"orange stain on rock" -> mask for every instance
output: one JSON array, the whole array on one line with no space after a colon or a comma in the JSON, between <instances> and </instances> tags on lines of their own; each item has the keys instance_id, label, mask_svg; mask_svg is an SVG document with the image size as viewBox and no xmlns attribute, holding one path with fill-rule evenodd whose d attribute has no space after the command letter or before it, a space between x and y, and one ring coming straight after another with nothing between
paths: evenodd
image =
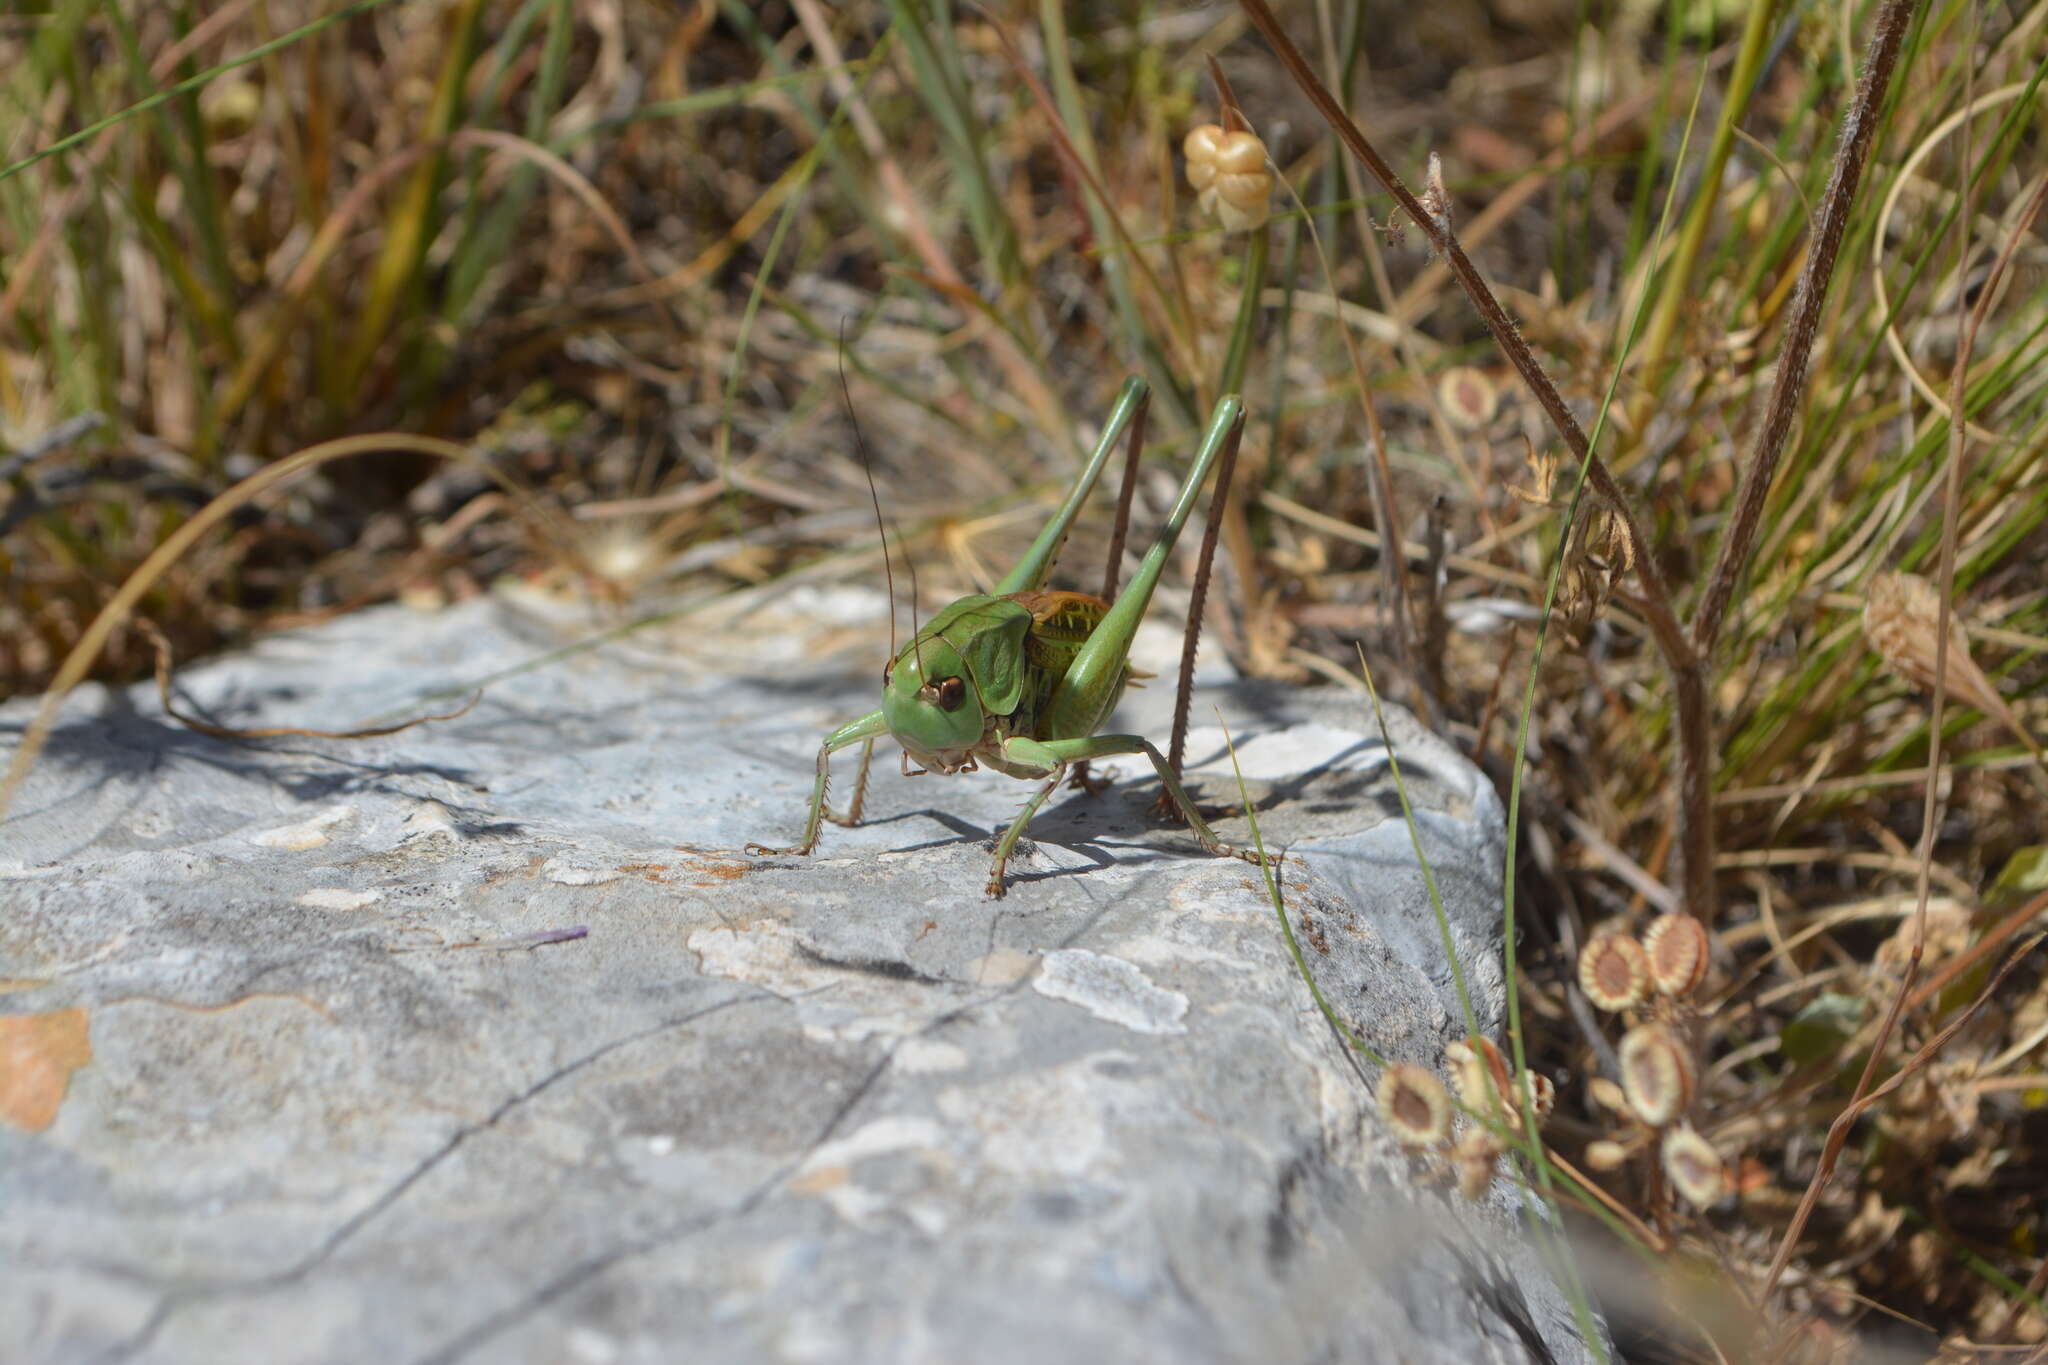
<instances>
[{"instance_id":1,"label":"orange stain on rock","mask_svg":"<svg viewBox=\"0 0 2048 1365\"><path fill-rule=\"evenodd\" d=\"M54 1121L65 1096L71 1074L91 1061L87 1011L79 1007L42 1014L0 1017L0 1119L31 1132L43 1131Z\"/></svg>"}]
</instances>

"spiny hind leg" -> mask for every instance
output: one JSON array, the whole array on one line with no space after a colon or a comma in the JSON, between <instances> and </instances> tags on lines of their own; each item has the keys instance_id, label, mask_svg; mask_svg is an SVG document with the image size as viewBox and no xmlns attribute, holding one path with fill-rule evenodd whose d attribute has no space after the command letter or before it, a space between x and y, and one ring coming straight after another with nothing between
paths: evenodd
<instances>
[{"instance_id":1,"label":"spiny hind leg","mask_svg":"<svg viewBox=\"0 0 2048 1365\"><path fill-rule=\"evenodd\" d=\"M1013 760L1043 766L1074 763L1082 759L1142 753L1151 761L1176 811L1187 820L1191 831L1204 848L1215 854L1237 858L1258 865L1277 868L1283 860L1276 854L1261 855L1255 850L1238 847L1221 839L1207 823L1171 770L1164 756L1148 741L1137 735L1100 735L1078 739L1049 741L1013 740L1005 742L1005 755Z\"/></svg>"},{"instance_id":2,"label":"spiny hind leg","mask_svg":"<svg viewBox=\"0 0 2048 1365\"><path fill-rule=\"evenodd\" d=\"M1083 790L1093 797L1100 797L1116 780L1108 776L1092 776L1088 761L1084 759L1071 764L1070 785Z\"/></svg>"}]
</instances>

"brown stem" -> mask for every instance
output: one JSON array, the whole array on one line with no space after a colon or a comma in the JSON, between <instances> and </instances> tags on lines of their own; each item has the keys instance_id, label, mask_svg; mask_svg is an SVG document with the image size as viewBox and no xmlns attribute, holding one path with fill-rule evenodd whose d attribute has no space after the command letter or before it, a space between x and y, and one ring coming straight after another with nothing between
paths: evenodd
<instances>
[{"instance_id":1,"label":"brown stem","mask_svg":"<svg viewBox=\"0 0 2048 1365\"><path fill-rule=\"evenodd\" d=\"M1642 593L1642 613L1675 680L1681 777L1677 821L1681 828L1687 909L1704 923L1713 924L1716 906L1713 874L1714 810L1711 800L1713 729L1704 664L1675 612L1669 590L1633 507L1591 445L1556 387L1451 232L1447 218L1430 213L1404 185L1314 73L1263 0L1239 0L1242 7L1334 131L1430 241L1494 337L1582 466L1594 491L1612 506L1627 532Z\"/></svg>"},{"instance_id":2,"label":"brown stem","mask_svg":"<svg viewBox=\"0 0 2048 1365\"><path fill-rule=\"evenodd\" d=\"M1683 899L1686 909L1708 927L1715 923L1718 901L1715 874L1716 829L1713 814L1714 745L1709 673L1705 660L1696 655L1672 669L1678 726L1678 770L1677 819Z\"/></svg>"},{"instance_id":3,"label":"brown stem","mask_svg":"<svg viewBox=\"0 0 2048 1365\"><path fill-rule=\"evenodd\" d=\"M1627 497L1598 457L1590 454L1588 440L1552 381L1450 231L1406 187L1316 75L1263 0L1240 0L1241 7L1267 40L1299 86L1352 153L1392 197L1426 237L1463 288L1480 317L1576 457L1588 466L1588 478L1596 493L1613 505L1628 531L1643 592L1646 621L1668 661L1676 668L1694 652L1671 604L1671 595Z\"/></svg>"},{"instance_id":4,"label":"brown stem","mask_svg":"<svg viewBox=\"0 0 2048 1365\"><path fill-rule=\"evenodd\" d=\"M1811 242L1795 295L1792 326L1781 351L1760 434L1743 473L1734 516L1721 541L1705 593L1693 619L1692 636L1699 654L1710 657L1727 609L1754 542L1765 502L1794 420L1800 410L1806 370L1840 246L1899 52L1917 6L1917 0L1886 0L1877 19L1876 32L1810 234Z\"/></svg>"}]
</instances>

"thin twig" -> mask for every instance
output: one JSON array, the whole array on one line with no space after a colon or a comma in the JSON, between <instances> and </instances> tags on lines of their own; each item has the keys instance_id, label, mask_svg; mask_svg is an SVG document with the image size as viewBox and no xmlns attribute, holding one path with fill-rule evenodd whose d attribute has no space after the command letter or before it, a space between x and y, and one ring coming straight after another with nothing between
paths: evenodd
<instances>
[{"instance_id":1,"label":"thin twig","mask_svg":"<svg viewBox=\"0 0 2048 1365\"><path fill-rule=\"evenodd\" d=\"M1898 1087L1936 1055L1994 994L2014 968L2042 942L2039 934L2012 953L1972 1003L1882 1084L1843 1110L1830 1127L1814 1177L1793 1216L1765 1279L1762 1295L1767 1298L1776 1287L1823 1189L1830 1179L1851 1127L1867 1110ZM1897 1012L1899 1001L1894 1001L1893 1012ZM1880 1054L1874 1048L1873 1059Z\"/></svg>"},{"instance_id":2,"label":"thin twig","mask_svg":"<svg viewBox=\"0 0 2048 1365\"><path fill-rule=\"evenodd\" d=\"M193 731L213 737L234 740L297 737L349 740L387 736L428 723L457 719L472 710L483 697L481 689L459 709L442 713L424 714L399 723L342 731L295 727L259 727L243 728L222 726L181 710L173 703L170 685L173 650L168 639L154 621L140 617L135 624L150 641L155 651L155 677L161 705L166 714Z\"/></svg>"}]
</instances>

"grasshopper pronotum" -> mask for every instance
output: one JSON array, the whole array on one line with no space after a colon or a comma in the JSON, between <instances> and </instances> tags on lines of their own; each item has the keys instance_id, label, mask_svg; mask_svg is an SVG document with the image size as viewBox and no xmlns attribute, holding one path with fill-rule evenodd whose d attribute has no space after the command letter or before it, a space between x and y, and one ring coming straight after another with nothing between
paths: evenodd
<instances>
[{"instance_id":1,"label":"grasshopper pronotum","mask_svg":"<svg viewBox=\"0 0 2048 1365\"><path fill-rule=\"evenodd\" d=\"M1061 507L1020 562L990 593L960 598L931 617L886 665L882 708L829 732L818 752L816 778L802 842L787 849L748 844L750 853L808 855L817 844L822 820L857 824L874 740L886 732L903 746L905 774L971 772L983 766L1019 779L1045 781L997 842L986 895L1001 897L1007 860L1031 818L1076 765L1095 758L1144 753L1205 849L1257 863L1260 855L1225 843L1212 832L1159 750L1139 735L1097 733L1130 680L1129 649L1158 580L1212 467L1235 450L1243 429L1243 406L1235 395L1219 400L1164 525L1130 582L1114 600L1043 587L1068 531L1126 429L1142 434L1149 391L1143 380L1127 379L1093 453ZM859 742L863 747L854 798L844 816L828 810L826 798L831 754Z\"/></svg>"}]
</instances>

